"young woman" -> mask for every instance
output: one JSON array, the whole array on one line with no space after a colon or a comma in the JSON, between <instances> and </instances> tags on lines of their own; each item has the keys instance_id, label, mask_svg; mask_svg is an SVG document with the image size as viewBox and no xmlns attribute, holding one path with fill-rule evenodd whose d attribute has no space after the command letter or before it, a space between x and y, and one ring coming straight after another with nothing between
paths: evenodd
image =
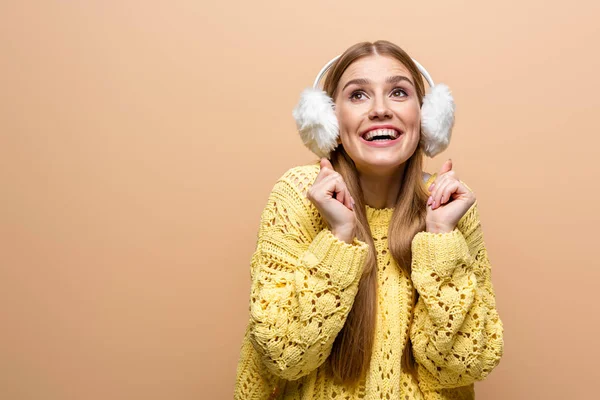
<instances>
[{"instance_id":1,"label":"young woman","mask_svg":"<svg viewBox=\"0 0 600 400\"><path fill-rule=\"evenodd\" d=\"M334 103L339 135L334 150L317 162L288 169L275 184L261 217L256 250L251 259L250 319L241 348L234 398L239 399L474 399L474 382L483 380L499 362L503 353L503 326L495 306L495 295L475 195L458 177L450 160L433 176L423 172L424 144L421 118L425 88L417 65L401 48L387 41L357 43L348 49L333 63L324 83L324 90Z\"/></svg>"}]
</instances>

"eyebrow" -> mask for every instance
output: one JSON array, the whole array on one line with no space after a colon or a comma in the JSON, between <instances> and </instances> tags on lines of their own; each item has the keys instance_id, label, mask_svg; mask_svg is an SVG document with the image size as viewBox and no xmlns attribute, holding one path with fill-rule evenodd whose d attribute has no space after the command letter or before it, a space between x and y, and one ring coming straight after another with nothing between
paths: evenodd
<instances>
[{"instance_id":1,"label":"eyebrow","mask_svg":"<svg viewBox=\"0 0 600 400\"><path fill-rule=\"evenodd\" d=\"M388 77L386 79L386 83L396 83L400 81L405 81L409 82L414 88L414 85L410 79L404 76L398 75L394 76ZM371 83L370 80L363 78L358 78L349 81L345 84L342 90L343 91L346 87L350 85L350 84L367 85Z\"/></svg>"}]
</instances>

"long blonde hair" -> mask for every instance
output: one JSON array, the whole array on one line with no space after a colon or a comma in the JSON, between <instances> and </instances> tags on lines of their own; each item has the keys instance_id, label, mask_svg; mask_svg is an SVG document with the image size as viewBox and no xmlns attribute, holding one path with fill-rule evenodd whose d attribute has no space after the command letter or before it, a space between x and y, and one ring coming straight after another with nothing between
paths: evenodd
<instances>
[{"instance_id":1,"label":"long blonde hair","mask_svg":"<svg viewBox=\"0 0 600 400\"><path fill-rule=\"evenodd\" d=\"M355 211L357 219L357 238L368 244L370 248L353 306L342 329L336 338L328 361L335 379L346 384L354 384L363 377L370 364L375 331L377 302L377 264L375 246L367 219L364 199L355 165L341 144L331 153L330 160L335 170L341 174L355 202ZM415 152L406 162L400 190L389 226L388 243L391 255L407 278L410 279L412 258L411 243L416 233L425 230L426 203L428 195L422 182L422 168L424 155L421 140ZM324 82L324 89L327 94L334 98L342 74L351 63L362 57L375 54L391 56L399 60L411 73L420 105L422 105L425 88L419 71L409 55L396 45L388 41L381 40L374 42L360 42L348 48L332 66ZM411 373L416 379L416 367L410 339L408 337L401 360L402 370ZM411 299L414 308L418 298L418 293L413 289ZM412 312L409 321L409 333L412 322Z\"/></svg>"}]
</instances>

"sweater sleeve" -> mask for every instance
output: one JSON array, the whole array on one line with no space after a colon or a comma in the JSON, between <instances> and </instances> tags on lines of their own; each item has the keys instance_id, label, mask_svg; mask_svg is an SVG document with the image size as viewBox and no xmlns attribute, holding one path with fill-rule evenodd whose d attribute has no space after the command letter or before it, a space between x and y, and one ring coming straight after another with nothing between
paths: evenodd
<instances>
[{"instance_id":1,"label":"sweater sleeve","mask_svg":"<svg viewBox=\"0 0 600 400\"><path fill-rule=\"evenodd\" d=\"M343 326L352 307L368 251L368 245L355 238L351 245L336 238L329 229L315 222L316 208L310 208L311 204L293 181L284 175L275 185L262 213L256 249L251 260L250 340L267 369L273 374L288 380L298 379L317 369L329 356L335 338Z\"/></svg>"},{"instance_id":2,"label":"sweater sleeve","mask_svg":"<svg viewBox=\"0 0 600 400\"><path fill-rule=\"evenodd\" d=\"M413 238L412 247L413 256L411 277L419 296L410 333L413 346L413 353L418 365L419 376L425 387L433 389L465 386L484 379L498 364L503 353L503 325L496 309L494 289L491 280L491 267L484 241L476 201L462 218L453 232L443 233L420 232Z\"/></svg>"}]
</instances>

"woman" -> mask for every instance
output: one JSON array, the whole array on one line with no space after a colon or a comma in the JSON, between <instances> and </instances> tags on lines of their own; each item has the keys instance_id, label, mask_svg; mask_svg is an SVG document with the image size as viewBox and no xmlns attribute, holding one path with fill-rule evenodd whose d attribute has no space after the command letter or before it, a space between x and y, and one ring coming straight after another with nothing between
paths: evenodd
<instances>
[{"instance_id":1,"label":"woman","mask_svg":"<svg viewBox=\"0 0 600 400\"><path fill-rule=\"evenodd\" d=\"M358 43L346 50L332 66L324 83L324 90L333 102L339 135L332 151L315 163L291 168L275 184L261 217L256 250L251 259L250 319L241 348L235 391L235 399L474 399L474 382L484 379L499 362L503 352L503 326L496 310L490 265L484 243L475 194L457 176L449 160L432 176L422 171L424 148L421 111L425 90L417 64L399 47L387 41ZM314 144L305 139L305 144L319 155Z\"/></svg>"}]
</instances>

